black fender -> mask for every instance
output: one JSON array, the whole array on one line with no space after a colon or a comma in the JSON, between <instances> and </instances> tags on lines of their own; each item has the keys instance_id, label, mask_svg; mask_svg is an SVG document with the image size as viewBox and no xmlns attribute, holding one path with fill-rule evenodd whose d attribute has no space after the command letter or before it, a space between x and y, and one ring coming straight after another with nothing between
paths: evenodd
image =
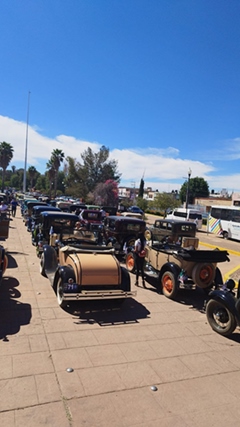
<instances>
[{"instance_id":1,"label":"black fender","mask_svg":"<svg viewBox=\"0 0 240 427\"><path fill-rule=\"evenodd\" d=\"M214 290L210 292L206 301L207 304L209 300L213 300L222 304L235 316L238 323L239 325L240 321L240 315L236 307L236 303L237 301L233 294L229 291L218 290Z\"/></svg>"},{"instance_id":2,"label":"black fender","mask_svg":"<svg viewBox=\"0 0 240 427\"><path fill-rule=\"evenodd\" d=\"M161 281L161 278L164 272L167 271L171 271L174 275L178 276L180 274L181 270L181 268L176 264L172 262L169 262L164 264L159 272L159 278Z\"/></svg>"},{"instance_id":3,"label":"black fender","mask_svg":"<svg viewBox=\"0 0 240 427\"><path fill-rule=\"evenodd\" d=\"M74 283L76 283L76 280L73 268L69 266L61 266L56 270L55 274L52 286L53 286L54 289L56 289L57 283L60 277L61 278L62 278L63 283L66 283L70 278L73 279Z\"/></svg>"},{"instance_id":4,"label":"black fender","mask_svg":"<svg viewBox=\"0 0 240 427\"><path fill-rule=\"evenodd\" d=\"M46 275L48 276L52 274L56 271L58 264L58 260L56 251L52 246L48 245L44 245L43 248L43 253L42 253L44 268Z\"/></svg>"},{"instance_id":5,"label":"black fender","mask_svg":"<svg viewBox=\"0 0 240 427\"><path fill-rule=\"evenodd\" d=\"M130 292L131 288L131 284L130 275L126 268L125 267L121 267L121 289L126 292Z\"/></svg>"}]
</instances>

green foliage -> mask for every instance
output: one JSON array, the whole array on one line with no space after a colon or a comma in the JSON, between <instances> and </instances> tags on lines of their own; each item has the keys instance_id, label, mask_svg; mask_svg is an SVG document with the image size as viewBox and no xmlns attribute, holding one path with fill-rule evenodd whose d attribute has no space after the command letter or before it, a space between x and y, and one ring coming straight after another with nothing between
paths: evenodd
<instances>
[{"instance_id":1,"label":"green foliage","mask_svg":"<svg viewBox=\"0 0 240 427\"><path fill-rule=\"evenodd\" d=\"M144 200L143 198L138 196L137 199L137 206L145 212L148 208L148 202L145 198Z\"/></svg>"},{"instance_id":2,"label":"green foliage","mask_svg":"<svg viewBox=\"0 0 240 427\"><path fill-rule=\"evenodd\" d=\"M4 189L5 185L5 176L6 170L12 159L14 150L11 144L8 143L4 141L0 143L0 166L2 169L2 189Z\"/></svg>"},{"instance_id":3,"label":"green foliage","mask_svg":"<svg viewBox=\"0 0 240 427\"><path fill-rule=\"evenodd\" d=\"M170 193L158 193L154 200L149 202L148 205L149 205L149 209L155 210L160 212L165 216L167 209L170 208L172 209L180 206L180 202L176 198L174 193L168 194Z\"/></svg>"},{"instance_id":4,"label":"green foliage","mask_svg":"<svg viewBox=\"0 0 240 427\"><path fill-rule=\"evenodd\" d=\"M203 179L205 178L196 177L195 178L191 178L189 181L189 197L188 201L190 205L194 203L194 198L199 197L209 197L209 188L208 183ZM188 185L188 181L185 181L181 188L179 193L180 197L181 203L184 203L186 201L186 197Z\"/></svg>"}]
</instances>

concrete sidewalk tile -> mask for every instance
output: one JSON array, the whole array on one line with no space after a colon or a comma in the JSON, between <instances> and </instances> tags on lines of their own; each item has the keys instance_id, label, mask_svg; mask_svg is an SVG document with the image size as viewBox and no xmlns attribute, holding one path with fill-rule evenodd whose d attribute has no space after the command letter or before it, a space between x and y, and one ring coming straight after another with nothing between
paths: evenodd
<instances>
[{"instance_id":1,"label":"concrete sidewalk tile","mask_svg":"<svg viewBox=\"0 0 240 427\"><path fill-rule=\"evenodd\" d=\"M201 339L201 337L191 336L193 337L185 337L177 338L175 339L175 343L182 347L186 353L190 354L207 352L212 350L212 349L206 342Z\"/></svg>"},{"instance_id":2,"label":"concrete sidewalk tile","mask_svg":"<svg viewBox=\"0 0 240 427\"><path fill-rule=\"evenodd\" d=\"M187 322L182 324L183 325L191 331L192 333L193 334L197 336L208 335L212 332L211 331L209 324L205 321L205 317L203 320L191 322Z\"/></svg>"},{"instance_id":3,"label":"concrete sidewalk tile","mask_svg":"<svg viewBox=\"0 0 240 427\"><path fill-rule=\"evenodd\" d=\"M93 346L98 344L98 342L93 332L94 331L90 331L84 330L86 331L74 331L64 332L63 331L62 336L66 344L67 349L68 348L83 347Z\"/></svg>"},{"instance_id":4,"label":"concrete sidewalk tile","mask_svg":"<svg viewBox=\"0 0 240 427\"><path fill-rule=\"evenodd\" d=\"M13 410L5 412L0 412L0 425L3 427L14 427L16 426L15 421L15 411Z\"/></svg>"},{"instance_id":5,"label":"concrete sidewalk tile","mask_svg":"<svg viewBox=\"0 0 240 427\"><path fill-rule=\"evenodd\" d=\"M172 383L166 383L159 386L157 393L154 393L154 398L163 405L166 411L171 411L171 413L177 415L200 410L209 410L217 404L220 405L224 405L238 401L238 397L226 392L226 390L218 379L218 375L205 377L189 379ZM173 395L174 397L174 405L172 399Z\"/></svg>"},{"instance_id":6,"label":"concrete sidewalk tile","mask_svg":"<svg viewBox=\"0 0 240 427\"><path fill-rule=\"evenodd\" d=\"M33 376L27 376L29 377L14 378L0 381L0 393L1 397L0 402L0 411L13 410L11 409L23 408L28 406L37 405L38 403L38 397L37 393L35 380Z\"/></svg>"},{"instance_id":7,"label":"concrete sidewalk tile","mask_svg":"<svg viewBox=\"0 0 240 427\"><path fill-rule=\"evenodd\" d=\"M3 355L5 356L0 356L0 367L1 365L0 374L0 380L10 378L12 378L13 371L12 360L12 356L8 355Z\"/></svg>"},{"instance_id":8,"label":"concrete sidewalk tile","mask_svg":"<svg viewBox=\"0 0 240 427\"><path fill-rule=\"evenodd\" d=\"M91 395L102 394L112 392L118 390L125 390L125 385L118 374L118 373L114 366L98 366L100 367L95 367L88 369L83 369L76 371L79 377L84 388L85 395Z\"/></svg>"},{"instance_id":9,"label":"concrete sidewalk tile","mask_svg":"<svg viewBox=\"0 0 240 427\"><path fill-rule=\"evenodd\" d=\"M162 358L178 356L182 355L186 353L185 349L178 343L176 338L172 339L167 338L159 340L151 341L150 340L149 344L157 356L156 358ZM185 338L178 338L180 340Z\"/></svg>"},{"instance_id":10,"label":"concrete sidewalk tile","mask_svg":"<svg viewBox=\"0 0 240 427\"><path fill-rule=\"evenodd\" d=\"M156 375L160 378L160 382L169 383L183 380L192 378L195 376L187 366L183 363L179 357L170 357L168 358L152 360L148 362L150 366L156 373Z\"/></svg>"},{"instance_id":11,"label":"concrete sidewalk tile","mask_svg":"<svg viewBox=\"0 0 240 427\"><path fill-rule=\"evenodd\" d=\"M125 426L129 426L136 425L140 423L145 423L146 426L148 426L148 422L155 420L157 425L161 426L161 418L164 418L167 414L167 412L159 402L154 399L154 395L156 392L151 391L150 387L145 387L136 389L117 392L113 393L109 396L115 407L115 411L122 420Z\"/></svg>"},{"instance_id":12,"label":"concrete sidewalk tile","mask_svg":"<svg viewBox=\"0 0 240 427\"><path fill-rule=\"evenodd\" d=\"M26 376L30 375L48 373L53 372L53 366L51 358L49 352L39 352L37 353L30 353L23 355L13 355L13 376L15 377Z\"/></svg>"},{"instance_id":13,"label":"concrete sidewalk tile","mask_svg":"<svg viewBox=\"0 0 240 427\"><path fill-rule=\"evenodd\" d=\"M73 427L78 427L82 426L87 427L125 427L121 415L119 416L115 409L111 398L111 394L102 394L104 395L91 396L83 398L70 400L68 403L74 422L73 423Z\"/></svg>"},{"instance_id":14,"label":"concrete sidewalk tile","mask_svg":"<svg viewBox=\"0 0 240 427\"><path fill-rule=\"evenodd\" d=\"M86 350L87 349L81 348L77 348L73 349L69 349L55 350L51 352L52 356L53 363L57 372L60 371L64 371L68 368L78 369L80 368L91 367L92 365L91 359Z\"/></svg>"},{"instance_id":15,"label":"concrete sidewalk tile","mask_svg":"<svg viewBox=\"0 0 240 427\"><path fill-rule=\"evenodd\" d=\"M66 344L64 339L63 338L63 334L59 332L55 332L57 333L51 333L47 334L47 337L48 345L51 351L52 350L64 349L66 348Z\"/></svg>"},{"instance_id":16,"label":"concrete sidewalk tile","mask_svg":"<svg viewBox=\"0 0 240 427\"><path fill-rule=\"evenodd\" d=\"M65 332L76 330L72 319L70 318L66 319L58 319L56 322L56 319L43 319L44 328L46 333L62 332L66 331Z\"/></svg>"},{"instance_id":17,"label":"concrete sidewalk tile","mask_svg":"<svg viewBox=\"0 0 240 427\"><path fill-rule=\"evenodd\" d=\"M187 326L186 326L182 324L177 323L173 324L153 325L149 326L149 327L152 333L156 339L175 338L185 336L193 336L194 334L189 330Z\"/></svg>"},{"instance_id":18,"label":"concrete sidewalk tile","mask_svg":"<svg viewBox=\"0 0 240 427\"><path fill-rule=\"evenodd\" d=\"M92 332L96 338L97 342L101 345L108 344L115 344L120 342L124 342L124 332L125 328L116 327L114 328L94 329Z\"/></svg>"},{"instance_id":19,"label":"concrete sidewalk tile","mask_svg":"<svg viewBox=\"0 0 240 427\"><path fill-rule=\"evenodd\" d=\"M9 355L27 353L31 351L28 336L24 335L20 336L21 335L9 335L8 337L8 341L0 341L0 354L3 355Z\"/></svg>"},{"instance_id":20,"label":"concrete sidewalk tile","mask_svg":"<svg viewBox=\"0 0 240 427\"><path fill-rule=\"evenodd\" d=\"M36 375L35 378L38 396L39 402L40 404L45 403L61 400L61 395L59 387L55 373L48 373L46 374Z\"/></svg>"},{"instance_id":21,"label":"concrete sidewalk tile","mask_svg":"<svg viewBox=\"0 0 240 427\"><path fill-rule=\"evenodd\" d=\"M93 366L109 365L126 362L127 360L124 354L125 353L121 351L121 346L118 346L114 344L111 344L107 345L102 345L90 347L86 347L86 350Z\"/></svg>"},{"instance_id":22,"label":"concrete sidewalk tile","mask_svg":"<svg viewBox=\"0 0 240 427\"><path fill-rule=\"evenodd\" d=\"M42 319L44 320L48 319L52 319L56 320L55 308L53 307L39 307L39 311Z\"/></svg>"},{"instance_id":23,"label":"concrete sidewalk tile","mask_svg":"<svg viewBox=\"0 0 240 427\"><path fill-rule=\"evenodd\" d=\"M226 390L230 391L228 392L236 396L239 396L240 382L240 374L239 370L238 372L234 371L236 372L221 373L218 377L218 380L221 382L225 389Z\"/></svg>"},{"instance_id":24,"label":"concrete sidewalk tile","mask_svg":"<svg viewBox=\"0 0 240 427\"><path fill-rule=\"evenodd\" d=\"M31 335L29 336L29 340L31 351L32 352L39 352L48 351L48 344L46 338L47 337L43 334L39 334L35 335Z\"/></svg>"},{"instance_id":25,"label":"concrete sidewalk tile","mask_svg":"<svg viewBox=\"0 0 240 427\"><path fill-rule=\"evenodd\" d=\"M154 359L158 357L157 353L150 344L149 342L137 342L133 343L122 343L118 344L118 346L121 350L125 357L126 361L130 362L148 360Z\"/></svg>"},{"instance_id":26,"label":"concrete sidewalk tile","mask_svg":"<svg viewBox=\"0 0 240 427\"><path fill-rule=\"evenodd\" d=\"M56 427L70 427L71 423L71 415L64 406L63 402L54 402L46 404L27 408L21 410L15 411L16 427L39 427L43 426Z\"/></svg>"},{"instance_id":27,"label":"concrete sidewalk tile","mask_svg":"<svg viewBox=\"0 0 240 427\"><path fill-rule=\"evenodd\" d=\"M126 388L134 388L146 386L150 386L157 383L158 384L162 382L161 378L151 366L151 361L137 361L139 362L126 363L115 365L114 364L114 368L118 374L124 384Z\"/></svg>"},{"instance_id":28,"label":"concrete sidewalk tile","mask_svg":"<svg viewBox=\"0 0 240 427\"><path fill-rule=\"evenodd\" d=\"M222 372L222 367L217 364L213 359L209 357L206 353L204 354L200 353L202 354L195 354L183 356L180 357L180 359L188 368L192 373L194 377L198 377L210 375L214 375Z\"/></svg>"},{"instance_id":29,"label":"concrete sidewalk tile","mask_svg":"<svg viewBox=\"0 0 240 427\"><path fill-rule=\"evenodd\" d=\"M75 368L73 372L67 372L65 368L65 371L61 371L57 373L58 380L62 395L65 399L70 399L82 397L85 397L85 391L82 384L78 374L78 370L76 369Z\"/></svg>"},{"instance_id":30,"label":"concrete sidewalk tile","mask_svg":"<svg viewBox=\"0 0 240 427\"><path fill-rule=\"evenodd\" d=\"M162 427L189 427L189 424L185 423L187 422L183 420L182 416L172 416L170 415L160 419L159 418L156 420L148 420L147 427L155 427L159 424ZM146 424L144 423L137 423L139 424L134 424L134 427L146 427ZM191 427L194 425L192 423L192 425ZM194 427L196 426L195 424ZM127 427L127 423L126 426Z\"/></svg>"},{"instance_id":31,"label":"concrete sidewalk tile","mask_svg":"<svg viewBox=\"0 0 240 427\"><path fill-rule=\"evenodd\" d=\"M196 427L204 427L208 426L215 427L235 427L239 425L239 418L236 412L236 405L227 404L218 406L216 401L216 404L207 410L199 408L199 410L195 411L191 411L182 415L183 420L186 422L189 427L193 426Z\"/></svg>"}]
</instances>

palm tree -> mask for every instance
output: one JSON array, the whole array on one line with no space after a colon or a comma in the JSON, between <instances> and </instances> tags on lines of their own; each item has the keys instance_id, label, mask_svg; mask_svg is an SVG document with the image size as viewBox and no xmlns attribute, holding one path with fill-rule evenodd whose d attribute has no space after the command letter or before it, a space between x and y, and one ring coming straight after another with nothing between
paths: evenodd
<instances>
[{"instance_id":1,"label":"palm tree","mask_svg":"<svg viewBox=\"0 0 240 427\"><path fill-rule=\"evenodd\" d=\"M62 150L58 149L54 149L52 152L51 157L49 162L51 165L51 167L54 171L54 198L56 197L57 185L58 173L60 166L64 159L64 155L65 156Z\"/></svg>"},{"instance_id":2,"label":"palm tree","mask_svg":"<svg viewBox=\"0 0 240 427\"><path fill-rule=\"evenodd\" d=\"M55 172L50 158L49 163L48 161L46 165L47 169L47 174L49 181L49 197L51 200L52 194L52 186L55 175Z\"/></svg>"},{"instance_id":3,"label":"palm tree","mask_svg":"<svg viewBox=\"0 0 240 427\"><path fill-rule=\"evenodd\" d=\"M0 166L2 169L2 191L4 190L4 186L5 176L6 170L11 161L13 157L13 153L14 149L13 149L12 145L4 141L0 143Z\"/></svg>"},{"instance_id":4,"label":"palm tree","mask_svg":"<svg viewBox=\"0 0 240 427\"><path fill-rule=\"evenodd\" d=\"M36 178L37 172L36 168L34 166L30 166L28 169L28 175L29 175L31 190L33 187L33 180Z\"/></svg>"}]
</instances>

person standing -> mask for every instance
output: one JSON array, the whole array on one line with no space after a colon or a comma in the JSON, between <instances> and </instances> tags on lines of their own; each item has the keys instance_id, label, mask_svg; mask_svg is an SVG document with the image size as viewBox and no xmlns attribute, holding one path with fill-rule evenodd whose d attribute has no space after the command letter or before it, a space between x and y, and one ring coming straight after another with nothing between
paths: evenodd
<instances>
[{"instance_id":1,"label":"person standing","mask_svg":"<svg viewBox=\"0 0 240 427\"><path fill-rule=\"evenodd\" d=\"M12 217L15 217L16 216L16 212L18 204L17 200L14 198L13 198L10 203L11 207L11 211Z\"/></svg>"},{"instance_id":2,"label":"person standing","mask_svg":"<svg viewBox=\"0 0 240 427\"><path fill-rule=\"evenodd\" d=\"M135 285L138 286L139 284L138 279L139 281L139 277L141 274L142 279L142 283L143 287L147 287L145 286L144 273L144 264L146 252L145 248L146 246L146 240L143 233L138 234L138 238L135 242L134 247L134 257L136 269L136 280Z\"/></svg>"}]
</instances>

